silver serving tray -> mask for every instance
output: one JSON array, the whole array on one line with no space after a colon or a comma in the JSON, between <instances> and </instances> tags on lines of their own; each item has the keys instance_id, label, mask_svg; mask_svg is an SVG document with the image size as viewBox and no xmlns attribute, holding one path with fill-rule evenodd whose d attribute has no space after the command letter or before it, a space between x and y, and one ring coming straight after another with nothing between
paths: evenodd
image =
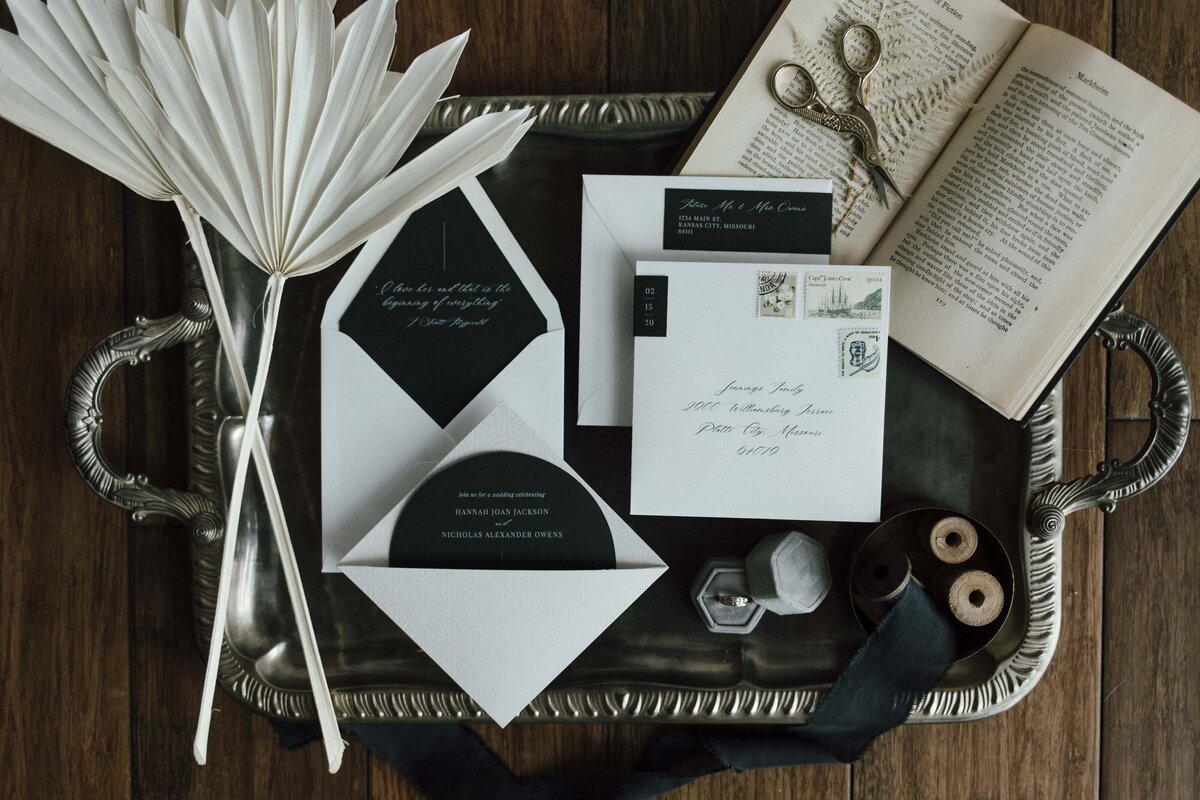
<instances>
[{"instance_id":1,"label":"silver serving tray","mask_svg":"<svg viewBox=\"0 0 1200 800\"><path fill-rule=\"evenodd\" d=\"M1118 310L1099 329L1108 346L1128 347L1142 354L1156 375L1153 434L1138 459L1101 465L1100 473L1060 484L1062 401L1057 389L1024 428L1002 419L905 351L896 347L889 365L883 499L885 510L917 501L964 510L995 532L1012 561L1016 578L1012 612L991 644L955 666L916 710L913 721L964 720L996 714L1025 696L1045 671L1058 639L1061 601L1061 532L1066 513L1089 505L1106 507L1153 484L1171 467L1185 442L1191 395L1178 354L1157 329L1137 316ZM744 556L758 539L781 528L781 522L636 518L630 524L669 563L670 570L519 716L522 721L796 722L804 719L865 638L843 588L809 616L766 618L749 637L708 635L689 601L688 588L704 559L714 555ZM162 513L184 521L193 532L194 624L205 648L215 599L223 498L242 424L210 323L207 299L193 274L182 312L164 320L144 320L105 339L84 357L69 386L66 419L69 444L81 474L101 496L134 512L135 519ZM538 124L513 155L481 181L559 301L568 327L566 459L619 511L628 510L629 429L579 428L572 423L576 396L580 174L662 172L704 107L706 94L643 95L460 99L440 104L427 125L427 142L482 112L526 104L536 108ZM335 706L344 720L485 720L482 711L345 577L320 574L318 329L323 303L343 271L338 268L288 285L263 422L292 529ZM315 711L265 509L252 483L239 536L220 679L227 691L257 711L281 718L313 719ZM107 463L100 448L100 395L115 367L143 362L154 350L190 341L192 490L157 489L144 476L121 473ZM255 359L263 277L226 244L217 242L219 268L250 371ZM837 585L844 586L851 556L872 526L803 522L796 525L825 543Z\"/></svg>"}]
</instances>

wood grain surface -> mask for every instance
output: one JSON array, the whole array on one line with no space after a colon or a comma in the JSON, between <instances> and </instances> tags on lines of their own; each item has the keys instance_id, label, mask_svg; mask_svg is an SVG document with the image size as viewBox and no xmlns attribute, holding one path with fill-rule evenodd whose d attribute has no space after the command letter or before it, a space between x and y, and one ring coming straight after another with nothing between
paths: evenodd
<instances>
[{"instance_id":1,"label":"wood grain surface","mask_svg":"<svg viewBox=\"0 0 1200 800\"><path fill-rule=\"evenodd\" d=\"M121 796L130 784L129 591L124 517L95 498L75 473L66 450L62 414L65 383L80 356L100 338L125 324L120 186L6 124L0 128L0 340L4 355L0 363L0 455L0 727L0 785L3 796L71 797L87 786L99 796ZM119 382L104 409L110 455L121 459L126 411Z\"/></svg>"},{"instance_id":2,"label":"wood grain surface","mask_svg":"<svg viewBox=\"0 0 1200 800\"><path fill-rule=\"evenodd\" d=\"M63 442L61 409L67 375L88 347L141 314L164 316L179 307L182 230L170 206L149 203L5 123L0 123L0 403L0 447L6 463L0 479L0 797L291 798L407 798L416 796L387 764L353 744L340 774L328 776L319 747L283 751L268 722L219 694L207 768L191 763L191 740L203 669L192 620L188 537L178 526L137 526L91 493L72 470ZM1084 512L1071 516L1064 544L1063 630L1054 661L1039 686L1013 710L985 721L949 726L909 726L883 737L858 764L713 776L670 794L670 798L1105 798L1195 796L1200 750L1197 606L1200 546L1193 534L1200 451L1189 446L1177 468L1153 491L1124 503L1111 515ZM718 89L771 12L775 0L401 0L396 65L438 40L469 27L474 33L452 89L465 94ZM1028 0L1014 4L1022 14L1088 40L1194 105L1200 103L1200 29L1188 0ZM106 393L106 446L118 467L147 472L164 485L186 481L184 351L177 348L117 378ZM1065 473L1090 472L1104 457L1133 455L1145 436L1149 380L1136 359L1092 344L1066 376ZM664 730L655 726L591 724L478 728L518 774L633 765L646 743ZM1194 378L1200 375L1200 331L1190 311L1200 299L1193 263L1200 254L1200 210L1189 209L1126 296L1127 307L1156 321L1179 346ZM12 21L0 0L0 27ZM341 14L358 3L339 0Z\"/></svg>"},{"instance_id":3,"label":"wood grain surface","mask_svg":"<svg viewBox=\"0 0 1200 800\"><path fill-rule=\"evenodd\" d=\"M1196 485L1200 478L1200 458L1193 435L1184 458L1151 493L1130 499L1105 525L1105 551L1112 555L1105 568L1102 712L1102 793L1105 797L1194 798L1200 778L1200 743L1196 721L1200 716L1200 639L1192 614L1200 607L1200 551L1195 538ZM1146 438L1149 422L1111 421L1107 430L1112 454L1131 457Z\"/></svg>"},{"instance_id":4,"label":"wood grain surface","mask_svg":"<svg viewBox=\"0 0 1200 800\"><path fill-rule=\"evenodd\" d=\"M1175 0L1149 0L1119 4L1112 39L1116 58L1192 106L1200 108L1200 26L1196 21L1194 4ZM1200 205L1193 203L1184 213L1124 297L1128 309L1155 321L1180 350L1189 369L1192 386L1200 376L1200 326L1186 309L1195 309L1200 301L1200 283L1194 267L1200 259ZM1114 418L1148 418L1149 374L1137 358L1127 354L1114 354L1111 366L1110 412Z\"/></svg>"}]
</instances>

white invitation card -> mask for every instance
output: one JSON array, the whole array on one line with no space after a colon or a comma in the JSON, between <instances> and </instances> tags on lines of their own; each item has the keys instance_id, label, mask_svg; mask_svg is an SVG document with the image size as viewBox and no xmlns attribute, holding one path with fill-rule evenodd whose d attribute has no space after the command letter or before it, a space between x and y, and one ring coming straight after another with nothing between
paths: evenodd
<instances>
[{"instance_id":1,"label":"white invitation card","mask_svg":"<svg viewBox=\"0 0 1200 800\"><path fill-rule=\"evenodd\" d=\"M879 521L887 359L890 268L880 267L638 261L634 291L634 381L631 513L643 515L850 521Z\"/></svg>"}]
</instances>

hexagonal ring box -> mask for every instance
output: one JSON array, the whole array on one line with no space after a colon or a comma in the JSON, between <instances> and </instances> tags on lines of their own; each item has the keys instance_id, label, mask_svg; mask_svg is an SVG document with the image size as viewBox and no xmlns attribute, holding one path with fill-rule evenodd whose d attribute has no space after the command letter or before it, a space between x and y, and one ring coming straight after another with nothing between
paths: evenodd
<instances>
[{"instance_id":1,"label":"hexagonal ring box","mask_svg":"<svg viewBox=\"0 0 1200 800\"><path fill-rule=\"evenodd\" d=\"M828 561L821 543L804 534L792 531L767 536L756 545L744 562L737 558L722 557L710 559L702 568L693 586L692 600L710 633L749 634L767 610L782 615L804 614L813 611L827 596L831 583Z\"/></svg>"},{"instance_id":2,"label":"hexagonal ring box","mask_svg":"<svg viewBox=\"0 0 1200 800\"><path fill-rule=\"evenodd\" d=\"M741 559L718 557L707 560L693 585L692 600L710 633L748 634L754 629L765 612L765 608L751 599L745 564Z\"/></svg>"}]
</instances>

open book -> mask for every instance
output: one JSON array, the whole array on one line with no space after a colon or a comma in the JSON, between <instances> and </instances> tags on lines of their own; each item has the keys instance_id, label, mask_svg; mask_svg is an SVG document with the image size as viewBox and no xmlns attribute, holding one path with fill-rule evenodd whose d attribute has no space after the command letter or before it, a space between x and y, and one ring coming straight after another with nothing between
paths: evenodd
<instances>
[{"instance_id":1,"label":"open book","mask_svg":"<svg viewBox=\"0 0 1200 800\"><path fill-rule=\"evenodd\" d=\"M782 4L730 84L715 102L677 167L678 174L828 177L834 179L833 263L894 265L891 337L1006 416L1024 420L1040 401L1191 196L1200 177L1200 114L1091 46L1060 31L1030 23L997 0L844 0L838 3L791 0ZM807 66L824 98L835 110L849 107L852 86L839 55L841 32L853 22L868 22L878 29L884 52L867 90L867 105L880 127L880 145L886 167L908 198L884 208L855 142L776 105L768 86L777 65L792 60Z\"/></svg>"}]
</instances>

